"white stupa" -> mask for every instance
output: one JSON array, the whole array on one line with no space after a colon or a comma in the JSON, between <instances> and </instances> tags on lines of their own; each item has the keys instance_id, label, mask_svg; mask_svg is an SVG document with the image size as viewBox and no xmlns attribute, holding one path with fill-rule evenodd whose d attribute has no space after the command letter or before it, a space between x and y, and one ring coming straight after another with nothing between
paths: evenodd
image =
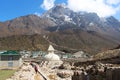
<instances>
[{"instance_id":1,"label":"white stupa","mask_svg":"<svg viewBox=\"0 0 120 80\"><path fill-rule=\"evenodd\" d=\"M46 59L44 60L53 61L60 61L60 57L56 54L55 55L55 50L52 45L49 45L48 52L47 56L46 54L44 58Z\"/></svg>"}]
</instances>

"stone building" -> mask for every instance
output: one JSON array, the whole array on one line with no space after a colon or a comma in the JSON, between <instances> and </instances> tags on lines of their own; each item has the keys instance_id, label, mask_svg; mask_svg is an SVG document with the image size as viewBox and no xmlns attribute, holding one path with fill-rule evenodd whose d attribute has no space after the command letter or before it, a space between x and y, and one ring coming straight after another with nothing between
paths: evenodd
<instances>
[{"instance_id":1,"label":"stone building","mask_svg":"<svg viewBox=\"0 0 120 80\"><path fill-rule=\"evenodd\" d=\"M2 53L0 53L0 69L15 69L19 68L22 64L22 59L20 54L18 53L20 52L14 51L6 51Z\"/></svg>"}]
</instances>

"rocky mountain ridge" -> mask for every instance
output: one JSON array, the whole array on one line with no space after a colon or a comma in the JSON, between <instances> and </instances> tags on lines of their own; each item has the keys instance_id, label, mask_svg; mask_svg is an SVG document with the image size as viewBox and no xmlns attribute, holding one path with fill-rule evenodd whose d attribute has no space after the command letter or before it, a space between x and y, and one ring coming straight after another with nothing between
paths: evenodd
<instances>
[{"instance_id":1,"label":"rocky mountain ridge","mask_svg":"<svg viewBox=\"0 0 120 80\"><path fill-rule=\"evenodd\" d=\"M111 16L107 18L102 18L100 17L95 13L79 12L74 12L68 8L62 5L57 5L51 9L45 13L44 13L42 17L45 18L50 19L58 25L61 25L69 23L73 24L78 27L84 30L89 31L95 31L101 33L108 34L107 32L113 31L110 33L119 33L120 31L120 22L112 16Z\"/></svg>"}]
</instances>

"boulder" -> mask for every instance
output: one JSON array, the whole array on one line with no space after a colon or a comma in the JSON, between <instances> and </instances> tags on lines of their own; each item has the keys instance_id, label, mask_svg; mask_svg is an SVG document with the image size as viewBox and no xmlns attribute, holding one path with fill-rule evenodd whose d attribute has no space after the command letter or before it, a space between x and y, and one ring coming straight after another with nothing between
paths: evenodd
<instances>
[{"instance_id":1,"label":"boulder","mask_svg":"<svg viewBox=\"0 0 120 80\"><path fill-rule=\"evenodd\" d=\"M65 69L70 70L71 69L71 65L68 63L66 62L62 64L59 68L60 69Z\"/></svg>"},{"instance_id":2,"label":"boulder","mask_svg":"<svg viewBox=\"0 0 120 80\"><path fill-rule=\"evenodd\" d=\"M64 71L66 72L58 72L57 75L62 78L67 78L71 76L71 73L69 72Z\"/></svg>"}]
</instances>

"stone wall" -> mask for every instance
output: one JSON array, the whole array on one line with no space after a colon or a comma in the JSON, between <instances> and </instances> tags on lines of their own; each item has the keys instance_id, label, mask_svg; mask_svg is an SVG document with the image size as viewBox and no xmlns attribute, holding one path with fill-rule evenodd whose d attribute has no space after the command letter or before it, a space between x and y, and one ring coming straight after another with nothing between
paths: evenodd
<instances>
[{"instance_id":1,"label":"stone wall","mask_svg":"<svg viewBox=\"0 0 120 80\"><path fill-rule=\"evenodd\" d=\"M106 80L120 80L120 69L110 69L106 71Z\"/></svg>"}]
</instances>

